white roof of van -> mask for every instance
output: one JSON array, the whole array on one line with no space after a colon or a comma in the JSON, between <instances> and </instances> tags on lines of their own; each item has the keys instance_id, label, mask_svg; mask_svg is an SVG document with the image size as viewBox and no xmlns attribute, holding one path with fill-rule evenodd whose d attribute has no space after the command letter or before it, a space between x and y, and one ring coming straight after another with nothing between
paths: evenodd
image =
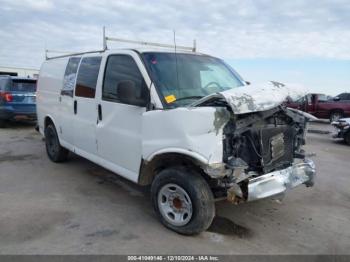
<instances>
[{"instance_id":1,"label":"white roof of van","mask_svg":"<svg viewBox=\"0 0 350 262\"><path fill-rule=\"evenodd\" d=\"M86 54L95 54L93 53L99 54L104 53L111 54L116 53L119 51L135 51L141 53L152 52L173 53L175 52L175 49L158 47L138 47L133 48L117 48L104 50L100 50L81 52L74 52L61 55L57 56L47 57L47 61L52 59L69 57L74 56L80 56ZM189 51L181 49L177 49L176 52L178 54L183 54L202 55L207 55L202 53Z\"/></svg>"},{"instance_id":2,"label":"white roof of van","mask_svg":"<svg viewBox=\"0 0 350 262\"><path fill-rule=\"evenodd\" d=\"M121 48L109 49L105 51L107 52L111 52L121 50L127 50L136 51L140 53L153 52L173 53L175 52L175 49L168 48L164 48L160 47L159 48L153 47L136 47L134 48ZM201 55L205 55L205 54L197 52L187 51L182 49L178 49L177 48L176 53L183 54L190 54Z\"/></svg>"}]
</instances>

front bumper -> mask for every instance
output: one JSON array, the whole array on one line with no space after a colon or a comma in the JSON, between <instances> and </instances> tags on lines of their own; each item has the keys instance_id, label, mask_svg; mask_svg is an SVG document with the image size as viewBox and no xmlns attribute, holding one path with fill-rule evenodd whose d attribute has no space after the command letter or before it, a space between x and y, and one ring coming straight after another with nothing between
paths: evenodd
<instances>
[{"instance_id":1,"label":"front bumper","mask_svg":"<svg viewBox=\"0 0 350 262\"><path fill-rule=\"evenodd\" d=\"M344 139L346 136L349 131L350 133L350 128L345 128L347 129L343 128L345 129L336 129L336 131L334 132L332 137L335 138L339 138Z\"/></svg>"},{"instance_id":2,"label":"front bumper","mask_svg":"<svg viewBox=\"0 0 350 262\"><path fill-rule=\"evenodd\" d=\"M276 171L257 177L250 179L248 183L248 195L246 201L252 201L265 198L274 196L283 193L289 189L294 188L299 185L304 184L308 187L313 186L314 182L314 178L316 174L315 166L313 161L309 159L305 159L303 162L295 164L285 169ZM239 196L240 192L236 192L238 196Z\"/></svg>"}]
</instances>

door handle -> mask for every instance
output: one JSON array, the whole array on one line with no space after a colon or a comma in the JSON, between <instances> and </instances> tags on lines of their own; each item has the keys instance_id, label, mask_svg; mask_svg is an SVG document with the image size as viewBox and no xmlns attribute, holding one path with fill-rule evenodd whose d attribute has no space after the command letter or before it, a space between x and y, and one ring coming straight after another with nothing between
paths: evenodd
<instances>
[{"instance_id":1,"label":"door handle","mask_svg":"<svg viewBox=\"0 0 350 262\"><path fill-rule=\"evenodd\" d=\"M77 100L74 100L74 114L77 114Z\"/></svg>"},{"instance_id":2,"label":"door handle","mask_svg":"<svg viewBox=\"0 0 350 262\"><path fill-rule=\"evenodd\" d=\"M102 108L101 104L98 104L98 117L99 121L102 121Z\"/></svg>"}]
</instances>

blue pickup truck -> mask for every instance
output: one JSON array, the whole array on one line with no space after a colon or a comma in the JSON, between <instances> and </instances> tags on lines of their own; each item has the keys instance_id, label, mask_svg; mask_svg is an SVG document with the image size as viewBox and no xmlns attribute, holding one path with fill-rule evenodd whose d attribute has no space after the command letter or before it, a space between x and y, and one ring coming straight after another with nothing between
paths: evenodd
<instances>
[{"instance_id":1,"label":"blue pickup truck","mask_svg":"<svg viewBox=\"0 0 350 262\"><path fill-rule=\"evenodd\" d=\"M0 76L0 127L5 127L7 121L26 120L36 120L36 79L30 78L7 76Z\"/></svg>"}]
</instances>

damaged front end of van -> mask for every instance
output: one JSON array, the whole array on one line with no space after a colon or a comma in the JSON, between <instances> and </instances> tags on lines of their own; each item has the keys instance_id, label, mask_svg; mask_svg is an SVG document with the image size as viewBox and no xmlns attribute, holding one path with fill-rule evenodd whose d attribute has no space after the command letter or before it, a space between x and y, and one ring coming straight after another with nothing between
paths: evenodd
<instances>
[{"instance_id":1,"label":"damaged front end of van","mask_svg":"<svg viewBox=\"0 0 350 262\"><path fill-rule=\"evenodd\" d=\"M272 82L264 87L248 87L244 89L230 90L212 96L197 102L195 106L214 106L218 103L227 103L231 115L223 128L223 160L225 173L215 172L215 165L208 166L207 173L218 176L219 186L227 189L227 199L233 202L250 201L269 197L283 193L287 190L302 184L312 186L314 182L315 166L312 160L307 158L306 154L302 147L305 143L305 138L307 123L313 117L299 111L286 108L280 105L286 97L291 95L291 89L280 83Z\"/></svg>"},{"instance_id":2,"label":"damaged front end of van","mask_svg":"<svg viewBox=\"0 0 350 262\"><path fill-rule=\"evenodd\" d=\"M264 86L245 86L213 94L196 101L187 107L161 111L152 111L144 114L148 121L144 121L144 156L148 156L146 163L151 162L154 157L162 153L173 152L185 155L194 159L209 178L210 185L216 198L225 198L233 203L237 203L256 200L279 195L290 189L303 184L308 187L313 185L316 172L314 163L302 148L306 141L305 135L308 121L314 117L298 110L286 108L282 104L287 96L294 97L303 95L295 88L289 88L280 83L272 82Z\"/></svg>"}]
</instances>

